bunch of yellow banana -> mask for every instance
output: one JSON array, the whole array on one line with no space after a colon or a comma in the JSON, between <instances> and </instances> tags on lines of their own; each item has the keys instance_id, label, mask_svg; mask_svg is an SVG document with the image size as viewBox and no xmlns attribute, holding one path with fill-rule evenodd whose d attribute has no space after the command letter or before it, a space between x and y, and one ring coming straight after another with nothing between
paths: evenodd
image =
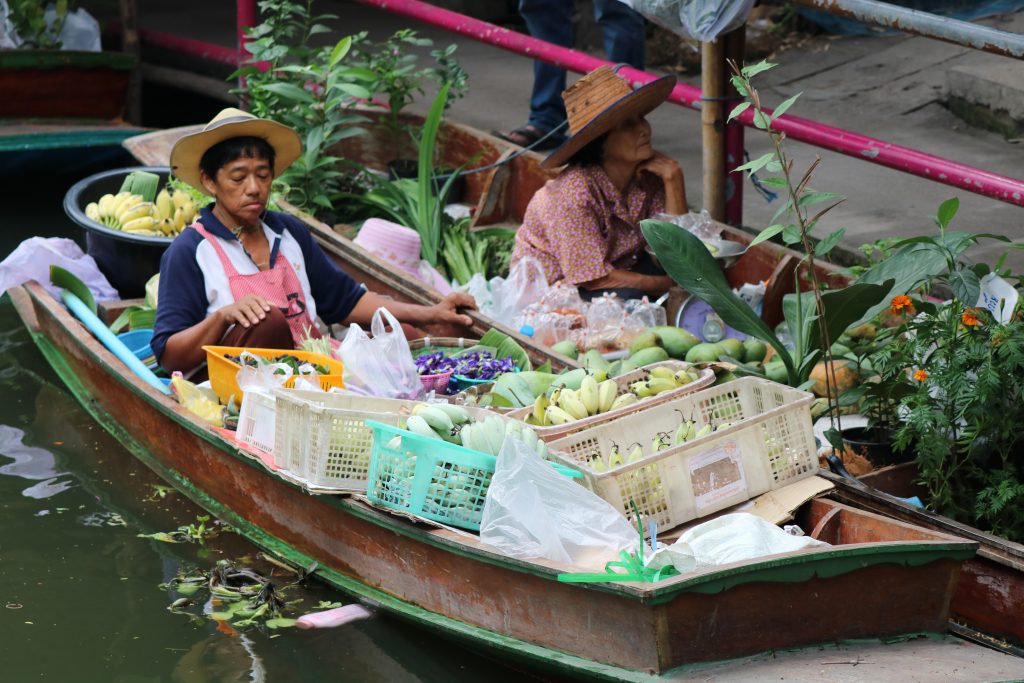
<instances>
[{"instance_id":1,"label":"bunch of yellow banana","mask_svg":"<svg viewBox=\"0 0 1024 683\"><path fill-rule=\"evenodd\" d=\"M121 230L128 233L154 236L172 236L177 234L193 221L197 212L194 202L185 192L171 192L165 187L156 197L154 202L146 202L141 195L128 192L104 195L98 202L89 203L85 208L85 214L89 218L108 227Z\"/></svg>"},{"instance_id":2,"label":"bunch of yellow banana","mask_svg":"<svg viewBox=\"0 0 1024 683\"><path fill-rule=\"evenodd\" d=\"M670 367L661 366L650 369L648 379L638 380L630 384L630 391L640 398L645 398L676 389L694 381L700 376L697 370L690 368L674 371Z\"/></svg>"},{"instance_id":3,"label":"bunch of yellow banana","mask_svg":"<svg viewBox=\"0 0 1024 683\"><path fill-rule=\"evenodd\" d=\"M406 429L418 435L441 440L476 451L497 456L507 435L519 439L543 458L547 453L547 449L534 430L516 420L505 420L496 416L490 416L481 421L474 421L472 417L463 407L446 403L427 404L421 403L415 406L406 422ZM387 446L395 450L400 448L400 436L393 439Z\"/></svg>"}]
</instances>

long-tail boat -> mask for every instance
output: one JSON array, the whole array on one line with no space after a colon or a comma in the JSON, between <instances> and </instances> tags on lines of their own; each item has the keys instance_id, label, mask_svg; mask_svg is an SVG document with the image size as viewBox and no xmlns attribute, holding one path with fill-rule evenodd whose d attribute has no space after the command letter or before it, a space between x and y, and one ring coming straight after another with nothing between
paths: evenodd
<instances>
[{"instance_id":1,"label":"long-tail boat","mask_svg":"<svg viewBox=\"0 0 1024 683\"><path fill-rule=\"evenodd\" d=\"M841 477L831 477L842 497L849 503L980 543L979 555L965 563L952 604L951 621L963 634L996 639L1020 654L1024 636L1024 547L913 506L898 498ZM515 156L509 163L485 173L468 175L464 202L476 205L475 225L520 224L531 195L553 175L539 166L542 156L529 152ZM432 303L442 296L436 290L414 279L364 250L330 226L292 207L293 212L304 220L322 247L353 277L374 289L404 301ZM761 317L772 327L782 320L782 297L793 290L802 254L766 241L745 252L725 273L733 286L760 281L768 283ZM474 166L483 166L514 155L520 149L492 135L448 121L442 127L443 164L456 167L475 157ZM154 132L126 140L123 145L144 165L166 165L175 140L199 127L188 127ZM554 367L575 367L575 361L538 344L482 314L473 313L474 329L479 334L493 327L515 337L536 362L551 361ZM370 135L348 138L336 153L372 168L383 169L389 147L375 139L372 126ZM848 281L835 266L819 261L817 274L833 286L844 286ZM752 234L723 224L722 231L727 239L749 245Z\"/></svg>"},{"instance_id":2,"label":"long-tail boat","mask_svg":"<svg viewBox=\"0 0 1024 683\"><path fill-rule=\"evenodd\" d=\"M535 669L592 680L689 681L697 670L718 680L749 680L758 674L794 679L845 663L829 679L884 681L979 681L1024 679L1024 660L945 635L949 604L961 562L974 554L976 543L858 510L830 499L812 499L797 512L797 523L832 546L781 554L680 575L649 583L568 583L557 580L561 572L579 569L550 562L513 559L495 552L471 534L426 525L383 512L352 496L312 495L239 447L229 433L211 426L135 376L39 284L10 289L11 299L36 345L83 407L136 457L197 503L264 550L300 567L320 563L315 575L336 588L371 601L393 613Z\"/></svg>"}]
</instances>

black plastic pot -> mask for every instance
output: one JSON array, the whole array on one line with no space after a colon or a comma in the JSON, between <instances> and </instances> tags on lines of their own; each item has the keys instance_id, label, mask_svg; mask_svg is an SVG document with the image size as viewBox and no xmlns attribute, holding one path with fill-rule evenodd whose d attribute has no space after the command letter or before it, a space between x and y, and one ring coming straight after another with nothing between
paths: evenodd
<instances>
[{"instance_id":1,"label":"black plastic pot","mask_svg":"<svg viewBox=\"0 0 1024 683\"><path fill-rule=\"evenodd\" d=\"M118 192L126 175L133 171L148 171L160 175L163 184L169 175L169 167L128 167L104 171L90 176L74 184L67 192L64 199L64 209L67 216L85 231L87 253L95 259L100 270L123 298L135 298L144 296L145 283L159 271L161 257L174 238L130 234L107 227L88 218L84 212L85 205L100 199L104 194Z\"/></svg>"},{"instance_id":2,"label":"black plastic pot","mask_svg":"<svg viewBox=\"0 0 1024 683\"><path fill-rule=\"evenodd\" d=\"M418 161L413 159L397 159L387 163L388 177L393 180L404 178L409 179L416 179L418 175ZM446 198L446 203L456 203L461 201L465 194L465 176L460 175L452 185ZM443 187L453 173L453 170L446 170L434 176L434 181L439 189Z\"/></svg>"},{"instance_id":3,"label":"black plastic pot","mask_svg":"<svg viewBox=\"0 0 1024 683\"><path fill-rule=\"evenodd\" d=\"M885 433L876 433L866 427L852 427L841 430L843 439L855 452L864 456L877 468L909 461L913 459L912 448L898 453L893 448L891 436Z\"/></svg>"}]
</instances>

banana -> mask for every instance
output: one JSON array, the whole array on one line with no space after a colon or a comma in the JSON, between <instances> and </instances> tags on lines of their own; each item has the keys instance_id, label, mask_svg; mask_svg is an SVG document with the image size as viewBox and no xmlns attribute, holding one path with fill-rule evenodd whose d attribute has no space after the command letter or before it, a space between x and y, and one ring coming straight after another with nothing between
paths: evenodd
<instances>
[{"instance_id":1,"label":"banana","mask_svg":"<svg viewBox=\"0 0 1024 683\"><path fill-rule=\"evenodd\" d=\"M675 433L674 438L674 443L678 445L679 444L684 443L693 439L695 435L696 431L694 422L691 420L686 420L680 424Z\"/></svg>"},{"instance_id":2,"label":"banana","mask_svg":"<svg viewBox=\"0 0 1024 683\"><path fill-rule=\"evenodd\" d=\"M461 406L455 405L448 403L439 403L434 406L446 413L451 420L456 425L461 425L471 421L471 417L468 411Z\"/></svg>"},{"instance_id":3,"label":"banana","mask_svg":"<svg viewBox=\"0 0 1024 683\"><path fill-rule=\"evenodd\" d=\"M563 388L559 395L559 406L575 420L583 419L589 416L586 405L580 399L577 393L571 390Z\"/></svg>"},{"instance_id":4,"label":"banana","mask_svg":"<svg viewBox=\"0 0 1024 683\"><path fill-rule=\"evenodd\" d=\"M639 380L630 384L629 387L630 391L635 394L639 398L645 398L651 396L652 394L648 381Z\"/></svg>"},{"instance_id":5,"label":"banana","mask_svg":"<svg viewBox=\"0 0 1024 683\"><path fill-rule=\"evenodd\" d=\"M159 220L157 226L165 236L170 236L175 234L175 230L174 225L172 220L167 218Z\"/></svg>"},{"instance_id":6,"label":"banana","mask_svg":"<svg viewBox=\"0 0 1024 683\"><path fill-rule=\"evenodd\" d=\"M649 372L651 378L658 378L666 380L675 381L676 379L676 374L669 367L661 366L656 366L658 367L651 368Z\"/></svg>"},{"instance_id":7,"label":"banana","mask_svg":"<svg viewBox=\"0 0 1024 683\"><path fill-rule=\"evenodd\" d=\"M725 422L721 424L714 430L717 431L721 431L728 428L732 426L732 423L728 422Z\"/></svg>"},{"instance_id":8,"label":"banana","mask_svg":"<svg viewBox=\"0 0 1024 683\"><path fill-rule=\"evenodd\" d=\"M597 382L592 376L588 375L582 381L579 393L580 399L589 415L596 415L599 411L599 387Z\"/></svg>"},{"instance_id":9,"label":"banana","mask_svg":"<svg viewBox=\"0 0 1024 683\"><path fill-rule=\"evenodd\" d=\"M547 444L543 441L538 441L537 448L537 453L540 458L545 459L548 454Z\"/></svg>"},{"instance_id":10,"label":"banana","mask_svg":"<svg viewBox=\"0 0 1024 683\"><path fill-rule=\"evenodd\" d=\"M643 451L640 445L636 445L632 450L628 456L624 464L632 463L635 462L643 457Z\"/></svg>"},{"instance_id":11,"label":"banana","mask_svg":"<svg viewBox=\"0 0 1024 683\"><path fill-rule=\"evenodd\" d=\"M545 410L545 424L555 425L559 425L574 421L576 419L560 407L553 405L549 405Z\"/></svg>"},{"instance_id":12,"label":"banana","mask_svg":"<svg viewBox=\"0 0 1024 683\"><path fill-rule=\"evenodd\" d=\"M483 433L486 438L488 447L488 452L492 455L497 456L501 449L505 436L505 427L503 422L500 418L494 417L488 417L483 423L484 428Z\"/></svg>"},{"instance_id":13,"label":"banana","mask_svg":"<svg viewBox=\"0 0 1024 683\"><path fill-rule=\"evenodd\" d=\"M674 379L670 380L658 377L652 377L647 383L649 391L653 395L657 395L664 392L676 389L678 386Z\"/></svg>"},{"instance_id":14,"label":"banana","mask_svg":"<svg viewBox=\"0 0 1024 683\"><path fill-rule=\"evenodd\" d=\"M546 425L545 410L551 403L546 394L541 393L535 400L532 413L534 419L538 425Z\"/></svg>"},{"instance_id":15,"label":"banana","mask_svg":"<svg viewBox=\"0 0 1024 683\"><path fill-rule=\"evenodd\" d=\"M627 406L638 401L639 399L634 393L626 392L616 398L611 405L610 410L613 410Z\"/></svg>"},{"instance_id":16,"label":"banana","mask_svg":"<svg viewBox=\"0 0 1024 683\"><path fill-rule=\"evenodd\" d=\"M589 467L595 472L599 473L607 471L607 466L602 458L599 454L594 454L588 462Z\"/></svg>"},{"instance_id":17,"label":"banana","mask_svg":"<svg viewBox=\"0 0 1024 683\"><path fill-rule=\"evenodd\" d=\"M674 378L680 386L690 383L692 379L688 373L688 369L678 370L674 375Z\"/></svg>"},{"instance_id":18,"label":"banana","mask_svg":"<svg viewBox=\"0 0 1024 683\"><path fill-rule=\"evenodd\" d=\"M176 191L171 196L172 202L175 208L181 208L189 204L193 204L191 197L190 198L186 192Z\"/></svg>"},{"instance_id":19,"label":"banana","mask_svg":"<svg viewBox=\"0 0 1024 683\"><path fill-rule=\"evenodd\" d=\"M124 206L117 216L118 221L123 225L135 219L148 216L153 217L156 221L160 218L153 215L153 204L146 202L139 202Z\"/></svg>"},{"instance_id":20,"label":"banana","mask_svg":"<svg viewBox=\"0 0 1024 683\"><path fill-rule=\"evenodd\" d=\"M694 439L698 439L708 435L712 433L713 429L710 423L706 424L697 431L694 436Z\"/></svg>"},{"instance_id":21,"label":"banana","mask_svg":"<svg viewBox=\"0 0 1024 683\"><path fill-rule=\"evenodd\" d=\"M611 409L612 404L615 400L618 390L617 383L613 380L608 379L601 382L598 388L598 413L604 413Z\"/></svg>"},{"instance_id":22,"label":"banana","mask_svg":"<svg viewBox=\"0 0 1024 683\"><path fill-rule=\"evenodd\" d=\"M477 432L480 427L479 423L470 423L463 426L459 433L460 442L463 447L476 451L482 451L477 441Z\"/></svg>"},{"instance_id":23,"label":"banana","mask_svg":"<svg viewBox=\"0 0 1024 683\"><path fill-rule=\"evenodd\" d=\"M504 432L506 436L512 436L516 438L522 439L521 425L522 424L515 420L508 420L505 424Z\"/></svg>"},{"instance_id":24,"label":"banana","mask_svg":"<svg viewBox=\"0 0 1024 683\"><path fill-rule=\"evenodd\" d=\"M671 444L669 435L665 432L659 432L652 441L652 452L658 452L669 448Z\"/></svg>"},{"instance_id":25,"label":"banana","mask_svg":"<svg viewBox=\"0 0 1024 683\"><path fill-rule=\"evenodd\" d=\"M452 433L454 428L453 420L443 411L433 406L426 406L414 414L424 420L432 429L439 434L443 435Z\"/></svg>"},{"instance_id":26,"label":"banana","mask_svg":"<svg viewBox=\"0 0 1024 683\"><path fill-rule=\"evenodd\" d=\"M407 418L406 425L407 430L421 436L441 440L441 436L436 433L422 417L418 416L411 416Z\"/></svg>"},{"instance_id":27,"label":"banana","mask_svg":"<svg viewBox=\"0 0 1024 683\"><path fill-rule=\"evenodd\" d=\"M537 445L539 441L539 437L535 431L527 426L523 425L521 429L521 437L528 447L532 450L537 451Z\"/></svg>"},{"instance_id":28,"label":"banana","mask_svg":"<svg viewBox=\"0 0 1024 683\"><path fill-rule=\"evenodd\" d=\"M120 226L122 231L129 232L152 231L159 228L152 216L144 216L132 220Z\"/></svg>"},{"instance_id":29,"label":"banana","mask_svg":"<svg viewBox=\"0 0 1024 683\"><path fill-rule=\"evenodd\" d=\"M136 195L126 192L115 196L115 203L112 208L112 215L119 219L122 214L131 207L143 202L141 195Z\"/></svg>"},{"instance_id":30,"label":"banana","mask_svg":"<svg viewBox=\"0 0 1024 683\"><path fill-rule=\"evenodd\" d=\"M111 216L111 208L115 199L114 195L110 194L107 194L102 196L98 203L99 214L101 218Z\"/></svg>"},{"instance_id":31,"label":"banana","mask_svg":"<svg viewBox=\"0 0 1024 683\"><path fill-rule=\"evenodd\" d=\"M186 203L181 206L184 214L186 223L191 223L197 214L198 213L197 208L193 201L190 198Z\"/></svg>"},{"instance_id":32,"label":"banana","mask_svg":"<svg viewBox=\"0 0 1024 683\"><path fill-rule=\"evenodd\" d=\"M178 207L174 212L173 218L172 218L176 232L182 231L185 227L187 223L186 216L184 210Z\"/></svg>"},{"instance_id":33,"label":"banana","mask_svg":"<svg viewBox=\"0 0 1024 683\"><path fill-rule=\"evenodd\" d=\"M175 208L170 194L165 187L158 194L155 200L155 205L157 216L161 219L173 219Z\"/></svg>"},{"instance_id":34,"label":"banana","mask_svg":"<svg viewBox=\"0 0 1024 683\"><path fill-rule=\"evenodd\" d=\"M85 208L85 215L90 219L94 221L99 222L101 218L99 206L97 202L90 202Z\"/></svg>"},{"instance_id":35,"label":"banana","mask_svg":"<svg viewBox=\"0 0 1024 683\"><path fill-rule=\"evenodd\" d=\"M387 442L387 448L391 450L400 450L401 446L401 435L397 435Z\"/></svg>"},{"instance_id":36,"label":"banana","mask_svg":"<svg viewBox=\"0 0 1024 683\"><path fill-rule=\"evenodd\" d=\"M613 446L613 448L610 454L608 461L608 468L610 469L616 467L621 466L625 464L617 446Z\"/></svg>"}]
</instances>

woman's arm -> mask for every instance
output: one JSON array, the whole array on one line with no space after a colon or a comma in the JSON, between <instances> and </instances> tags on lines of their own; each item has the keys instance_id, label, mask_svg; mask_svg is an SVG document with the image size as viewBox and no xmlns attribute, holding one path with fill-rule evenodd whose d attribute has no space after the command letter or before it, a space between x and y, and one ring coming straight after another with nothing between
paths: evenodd
<instances>
[{"instance_id":1,"label":"woman's arm","mask_svg":"<svg viewBox=\"0 0 1024 683\"><path fill-rule=\"evenodd\" d=\"M637 171L648 171L658 176L664 184L666 196L665 201L665 210L667 214L681 215L689 212L685 191L685 183L682 169L677 162L663 153L656 152L653 157L639 166Z\"/></svg>"},{"instance_id":2,"label":"woman's arm","mask_svg":"<svg viewBox=\"0 0 1024 683\"><path fill-rule=\"evenodd\" d=\"M638 289L652 295L660 295L667 291L674 283L670 277L662 275L648 275L620 269L613 269L606 275L600 278L579 284L579 287L586 290L596 290L625 288Z\"/></svg>"},{"instance_id":3,"label":"woman's arm","mask_svg":"<svg viewBox=\"0 0 1024 683\"><path fill-rule=\"evenodd\" d=\"M167 340L160 362L163 369L169 372L178 371L187 372L205 362L207 356L202 346L218 344L232 325L240 325L246 328L259 323L270 310L270 305L264 298L257 295L247 295L241 299L216 311L195 325L171 335Z\"/></svg>"},{"instance_id":4,"label":"woman's arm","mask_svg":"<svg viewBox=\"0 0 1024 683\"><path fill-rule=\"evenodd\" d=\"M472 325L472 318L457 311L461 308L476 310L476 303L472 296L462 292L453 292L433 306L428 306L399 302L368 291L359 300L346 319L347 324L353 322L364 326L369 324L375 311L382 307L387 308L399 321L414 325L441 323L451 323L464 326Z\"/></svg>"}]
</instances>

